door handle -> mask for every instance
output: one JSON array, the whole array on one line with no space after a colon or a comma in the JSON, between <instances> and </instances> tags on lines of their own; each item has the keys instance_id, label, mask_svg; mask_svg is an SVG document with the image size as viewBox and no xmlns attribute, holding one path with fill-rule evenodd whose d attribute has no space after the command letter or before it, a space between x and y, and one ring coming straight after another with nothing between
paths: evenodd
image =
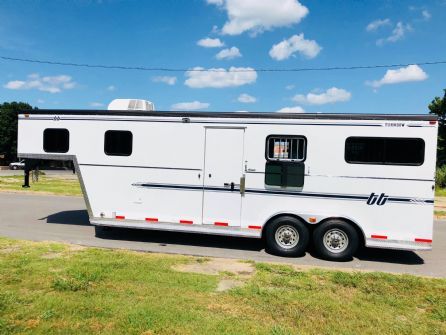
<instances>
[{"instance_id":1,"label":"door handle","mask_svg":"<svg viewBox=\"0 0 446 335\"><path fill-rule=\"evenodd\" d=\"M240 187L239 187L241 195L243 196L245 194L246 186L246 178L244 174L241 178L240 176Z\"/></svg>"},{"instance_id":2,"label":"door handle","mask_svg":"<svg viewBox=\"0 0 446 335\"><path fill-rule=\"evenodd\" d=\"M241 184L236 184L233 182L229 183L224 183L224 187L226 188L230 188L232 192L233 191L235 190L235 187L239 187L240 185Z\"/></svg>"}]
</instances>

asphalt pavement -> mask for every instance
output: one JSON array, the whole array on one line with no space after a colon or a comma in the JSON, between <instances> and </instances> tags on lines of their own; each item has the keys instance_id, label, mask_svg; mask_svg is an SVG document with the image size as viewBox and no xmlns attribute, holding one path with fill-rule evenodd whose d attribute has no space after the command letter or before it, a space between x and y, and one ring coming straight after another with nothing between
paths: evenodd
<instances>
[{"instance_id":1,"label":"asphalt pavement","mask_svg":"<svg viewBox=\"0 0 446 335\"><path fill-rule=\"evenodd\" d=\"M123 229L114 229L107 231L90 225L83 198L79 197L37 195L0 192L0 236L37 241L56 241L97 247L130 249L139 251L169 253L214 257L220 257L272 262L289 263L305 267L311 266L413 274L446 278L446 221L435 221L433 251L414 252L367 248L360 250L355 258L346 262L331 262L319 259L311 249L305 256L294 258L279 257L266 253L261 240L253 239L156 231Z\"/></svg>"}]
</instances>

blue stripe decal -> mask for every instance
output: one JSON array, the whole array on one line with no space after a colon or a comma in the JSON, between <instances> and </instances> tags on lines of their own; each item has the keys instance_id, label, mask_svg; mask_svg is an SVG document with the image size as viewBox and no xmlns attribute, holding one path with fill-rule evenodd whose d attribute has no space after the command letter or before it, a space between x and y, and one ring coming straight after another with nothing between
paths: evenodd
<instances>
[{"instance_id":1,"label":"blue stripe decal","mask_svg":"<svg viewBox=\"0 0 446 335\"><path fill-rule=\"evenodd\" d=\"M281 195L287 195L303 197L309 197L333 199L346 200L363 200L365 201L369 199L369 195L355 195L341 194L319 193L292 191L272 190L250 189L246 189L245 193L258 194ZM173 189L193 190L202 191L204 190L209 191L234 192L239 192L240 188L234 188L232 191L230 188L220 187L213 187L194 185L157 184L151 183L135 183L131 185L133 186L150 188ZM422 203L433 204L435 200L427 199L416 199L400 197L390 197L386 200L390 202L407 203Z\"/></svg>"}]
</instances>

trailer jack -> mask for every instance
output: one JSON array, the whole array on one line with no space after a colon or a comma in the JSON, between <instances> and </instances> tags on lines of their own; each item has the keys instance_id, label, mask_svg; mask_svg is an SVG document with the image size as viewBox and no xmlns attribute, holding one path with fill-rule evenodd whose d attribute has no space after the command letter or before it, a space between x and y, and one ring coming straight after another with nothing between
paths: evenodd
<instances>
[{"instance_id":1,"label":"trailer jack","mask_svg":"<svg viewBox=\"0 0 446 335\"><path fill-rule=\"evenodd\" d=\"M24 183L22 186L22 188L30 188L29 180L30 172L31 171L34 169L38 170L38 165L39 167L40 160L32 159L27 159L25 160L24 177Z\"/></svg>"}]
</instances>

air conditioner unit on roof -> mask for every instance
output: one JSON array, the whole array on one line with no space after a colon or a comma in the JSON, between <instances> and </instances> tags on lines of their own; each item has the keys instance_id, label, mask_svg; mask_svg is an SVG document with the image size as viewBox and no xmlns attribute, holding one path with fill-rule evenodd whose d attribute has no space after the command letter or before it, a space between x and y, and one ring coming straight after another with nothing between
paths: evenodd
<instances>
[{"instance_id":1,"label":"air conditioner unit on roof","mask_svg":"<svg viewBox=\"0 0 446 335\"><path fill-rule=\"evenodd\" d=\"M115 110L142 111L154 111L155 107L153 103L149 101L140 99L114 99L108 106L108 110Z\"/></svg>"}]
</instances>

